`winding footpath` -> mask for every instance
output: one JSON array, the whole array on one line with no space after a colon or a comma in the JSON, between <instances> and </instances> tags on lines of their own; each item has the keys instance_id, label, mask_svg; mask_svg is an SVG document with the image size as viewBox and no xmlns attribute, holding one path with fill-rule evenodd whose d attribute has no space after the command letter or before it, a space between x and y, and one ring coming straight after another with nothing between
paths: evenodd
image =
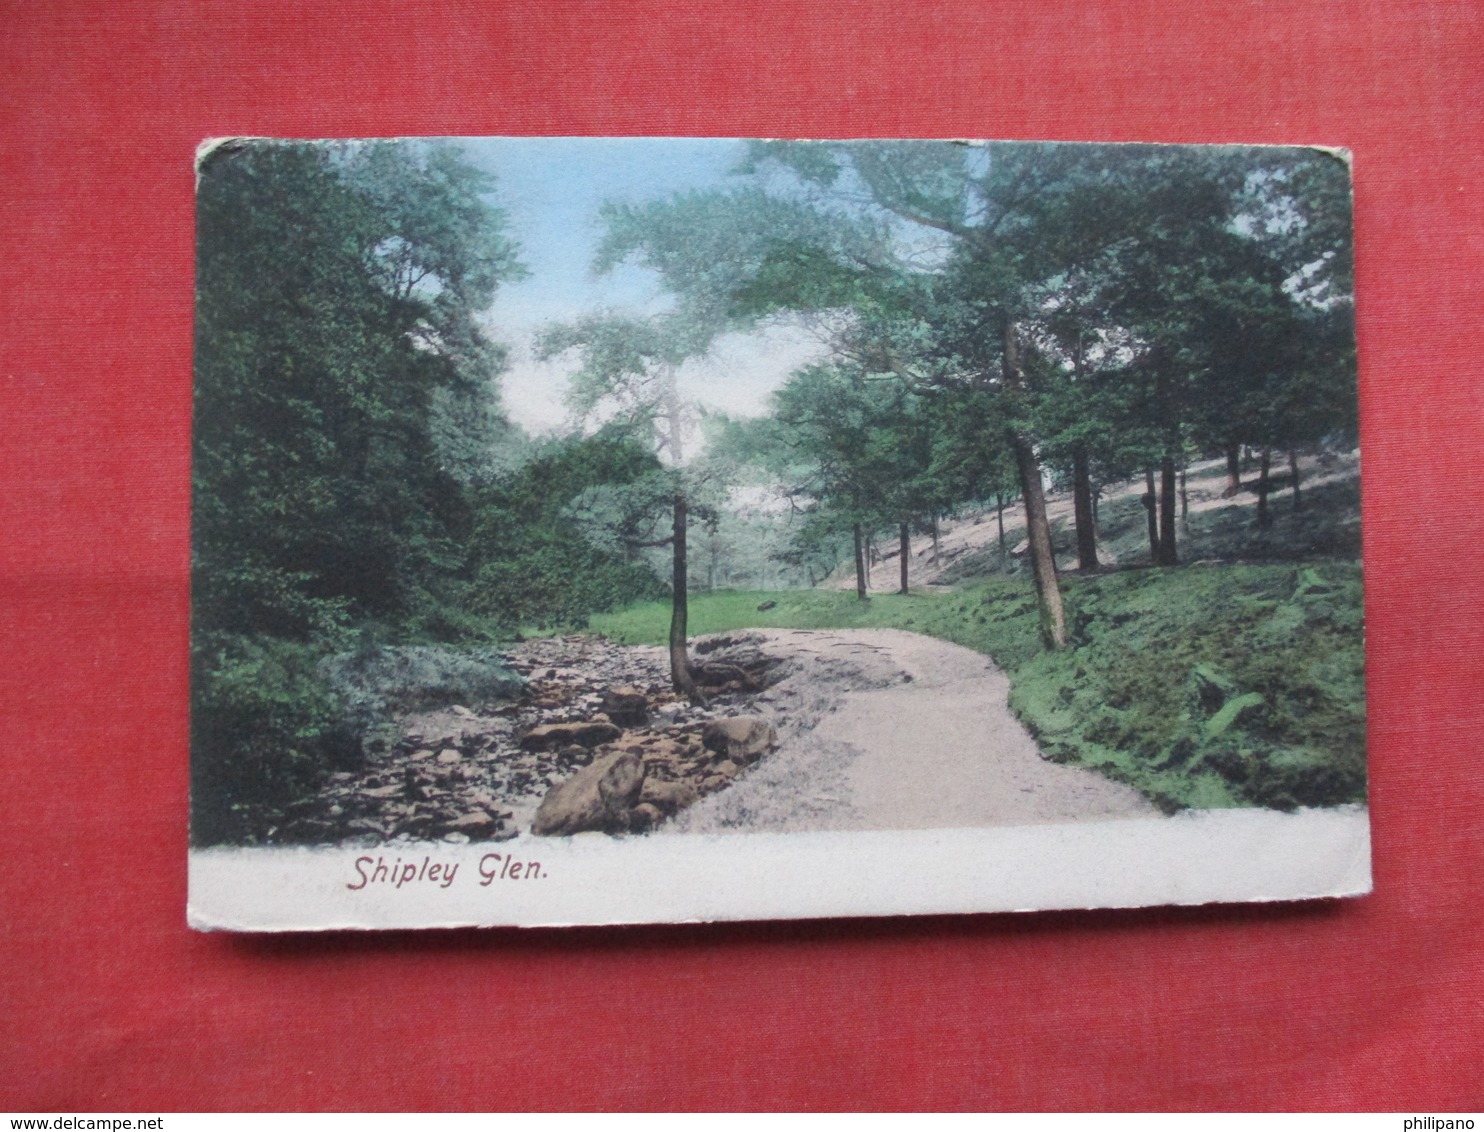
<instances>
[{"instance_id":1,"label":"winding footpath","mask_svg":"<svg viewBox=\"0 0 1484 1132\"><path fill-rule=\"evenodd\" d=\"M825 631L760 630L750 634L767 653L789 659L795 673L769 691L782 741L779 749L731 787L684 812L662 829L682 832L927 829L1158 817L1158 811L1135 790L1088 770L1049 763L1008 707L1009 680L990 660L966 647L898 629Z\"/></svg>"}]
</instances>

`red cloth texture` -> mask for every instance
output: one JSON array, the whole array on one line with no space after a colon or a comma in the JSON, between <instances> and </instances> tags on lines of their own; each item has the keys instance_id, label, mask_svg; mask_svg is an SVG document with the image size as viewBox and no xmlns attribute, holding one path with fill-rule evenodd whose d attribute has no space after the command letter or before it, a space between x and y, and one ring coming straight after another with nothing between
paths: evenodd
<instances>
[{"instance_id":1,"label":"red cloth texture","mask_svg":"<svg viewBox=\"0 0 1484 1132\"><path fill-rule=\"evenodd\" d=\"M1484 23L1478 3L1210 3L1194 0L885 3L674 0L467 3L3 0L0 116L0 714L0 1109L87 1110L509 1108L1464 1109L1484 1106L1484 539L1484 386L1478 330L1484 305ZM1354 150L1363 428L1370 732L1376 892L1363 900L1268 907L540 932L500 931L254 938L196 934L185 928L188 574L194 147L208 135L548 134L956 137L1338 144Z\"/></svg>"}]
</instances>

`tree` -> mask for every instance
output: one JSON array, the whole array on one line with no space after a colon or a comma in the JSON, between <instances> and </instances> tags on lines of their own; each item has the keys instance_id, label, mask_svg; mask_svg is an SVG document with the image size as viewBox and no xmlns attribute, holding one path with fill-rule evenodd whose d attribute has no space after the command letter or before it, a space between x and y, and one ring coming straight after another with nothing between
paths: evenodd
<instances>
[{"instance_id":1,"label":"tree","mask_svg":"<svg viewBox=\"0 0 1484 1132\"><path fill-rule=\"evenodd\" d=\"M1005 402L1004 417L1026 508L1032 567L1047 645L1054 648L1066 644L1065 622L1046 512L1035 432L1033 373L1022 361L1036 337L1029 324L1045 309L1045 287L1120 237L1120 231L1098 227L1096 214L1105 195L1106 168L1135 156L1133 149L1109 147L1003 146L976 150L939 143L831 143L822 147L796 143L761 143L754 148L755 163L774 162L792 170L801 182L825 189L836 186L899 237L895 263L854 269L866 281L889 270L913 273L912 260L921 259L925 232L949 239L932 274L938 284L915 289L929 301L921 311L932 332L922 354L938 363L931 381L995 391ZM1046 238L1053 219L1061 221L1057 239ZM837 271L853 266L835 256Z\"/></svg>"},{"instance_id":2,"label":"tree","mask_svg":"<svg viewBox=\"0 0 1484 1132\"><path fill-rule=\"evenodd\" d=\"M344 645L357 622L444 637L457 633L468 567L463 548L471 513L465 482L449 471L439 397L491 389L504 355L483 339L472 318L502 280L520 272L500 214L482 200L490 184L466 172L454 151L407 146L400 179L363 174L366 149L301 143L248 142L220 147L202 162L198 200L198 277L193 484L193 784L199 837L240 836L271 806L308 787L347 743L314 668L323 652ZM467 222L440 248L429 230L402 220L427 206L428 171L437 168L447 190L435 208L462 210ZM424 273L409 285L396 263L425 265ZM489 400L488 424L504 425L496 404Z\"/></svg>"},{"instance_id":3,"label":"tree","mask_svg":"<svg viewBox=\"0 0 1484 1132\"><path fill-rule=\"evenodd\" d=\"M582 419L605 413L648 435L655 452L672 470L669 500L672 519L670 536L660 541L672 547L672 616L669 641L672 686L695 702L704 702L688 657L688 531L690 510L684 478L685 436L693 421L693 409L680 398L676 371L706 338L692 322L680 317L645 320L612 315L593 316L546 331L538 341L538 354L549 359L572 349L581 360L569 387L568 402Z\"/></svg>"},{"instance_id":4,"label":"tree","mask_svg":"<svg viewBox=\"0 0 1484 1132\"><path fill-rule=\"evenodd\" d=\"M585 624L589 613L664 594L653 573L636 559L629 542L648 537L656 501L669 489L665 474L650 449L617 430L600 430L592 437L573 437L541 445L529 461L475 493L475 519L468 541L468 554L477 565L470 608L507 626Z\"/></svg>"},{"instance_id":5,"label":"tree","mask_svg":"<svg viewBox=\"0 0 1484 1132\"><path fill-rule=\"evenodd\" d=\"M1330 219L1346 183L1329 158L1262 149L1000 144L978 147L936 142L754 142L740 172L758 177L749 189L685 195L612 214L610 262L630 257L659 271L682 308L737 325L786 314L810 320L827 334L838 373L861 383L897 383L906 398L927 397L936 406L993 404L997 435L983 434L985 467L1010 452L1026 511L1031 564L1048 647L1065 644L1065 621L1044 498L1042 466L1061 467L1073 484L1080 567L1097 569L1093 479L1149 474L1153 559L1176 563L1176 493L1179 474L1192 453L1236 437L1297 432L1297 401L1278 402L1295 364L1296 308L1339 304L1349 267L1343 229ZM860 442L848 479L858 496L831 509L853 514L852 535L859 548L875 523L890 522L902 537L911 512L946 499L940 487L907 501L921 484L911 473L868 482L866 453L908 452L910 429L885 427ZM858 551L858 589L864 597L865 556Z\"/></svg>"}]
</instances>

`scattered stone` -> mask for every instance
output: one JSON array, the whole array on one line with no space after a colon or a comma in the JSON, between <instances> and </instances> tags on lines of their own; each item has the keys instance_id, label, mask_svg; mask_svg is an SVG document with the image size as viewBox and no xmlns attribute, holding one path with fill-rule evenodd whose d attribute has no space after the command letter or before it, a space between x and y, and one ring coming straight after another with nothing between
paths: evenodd
<instances>
[{"instance_id":1,"label":"scattered stone","mask_svg":"<svg viewBox=\"0 0 1484 1132\"><path fill-rule=\"evenodd\" d=\"M756 608L758 612L766 612L776 607L777 602L773 600L769 600L759 604Z\"/></svg>"},{"instance_id":2,"label":"scattered stone","mask_svg":"<svg viewBox=\"0 0 1484 1132\"><path fill-rule=\"evenodd\" d=\"M652 805L665 814L672 814L695 803L699 797L697 790L690 784L682 782L675 782L646 778L643 784L639 797L640 805Z\"/></svg>"},{"instance_id":3,"label":"scattered stone","mask_svg":"<svg viewBox=\"0 0 1484 1132\"><path fill-rule=\"evenodd\" d=\"M635 728L645 726L649 721L648 701L643 692L631 686L617 686L609 689L600 697L599 704L601 709L615 725L624 728Z\"/></svg>"},{"instance_id":4,"label":"scattered stone","mask_svg":"<svg viewBox=\"0 0 1484 1132\"><path fill-rule=\"evenodd\" d=\"M717 662L709 662L693 666L692 672L697 683L705 688L754 692L762 690L762 683L736 664Z\"/></svg>"},{"instance_id":5,"label":"scattered stone","mask_svg":"<svg viewBox=\"0 0 1484 1132\"><path fill-rule=\"evenodd\" d=\"M730 633L697 640L694 651L720 683L707 686L710 710L696 709L675 696L670 686L668 657L662 649L620 646L596 638L545 638L516 644L505 653L508 670L529 676L522 697L485 711L472 701L435 706L381 726L388 741L377 750L367 747L362 770L335 772L322 790L289 806L269 840L317 844L453 840L502 841L533 829L566 834L579 828L621 833L642 832L663 824L707 794L724 788L775 741L763 720L739 719L781 662L762 653L756 637ZM575 791L586 818L556 815L555 802Z\"/></svg>"},{"instance_id":6,"label":"scattered stone","mask_svg":"<svg viewBox=\"0 0 1484 1132\"><path fill-rule=\"evenodd\" d=\"M619 738L622 732L618 726L606 721L580 721L572 722L541 724L531 729L520 741L521 748L538 751L574 743L589 749Z\"/></svg>"},{"instance_id":7,"label":"scattered stone","mask_svg":"<svg viewBox=\"0 0 1484 1132\"><path fill-rule=\"evenodd\" d=\"M630 811L630 831L641 832L648 829L662 821L665 815L653 804L641 802Z\"/></svg>"},{"instance_id":8,"label":"scattered stone","mask_svg":"<svg viewBox=\"0 0 1484 1132\"><path fill-rule=\"evenodd\" d=\"M450 830L466 833L472 837L494 832L499 825L498 820L486 812L475 811L463 815L447 823Z\"/></svg>"}]
</instances>

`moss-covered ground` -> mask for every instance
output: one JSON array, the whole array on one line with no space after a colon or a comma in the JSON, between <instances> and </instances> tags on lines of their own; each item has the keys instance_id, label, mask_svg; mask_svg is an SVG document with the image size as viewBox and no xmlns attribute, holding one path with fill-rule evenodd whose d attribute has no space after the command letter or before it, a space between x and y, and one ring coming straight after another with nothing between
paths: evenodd
<instances>
[{"instance_id":1,"label":"moss-covered ground","mask_svg":"<svg viewBox=\"0 0 1484 1132\"><path fill-rule=\"evenodd\" d=\"M987 576L952 590L875 597L860 603L853 591L719 592L691 596L690 630L693 635L750 627L833 628L889 627L907 629L959 643L992 657L1011 677L1011 707L1052 760L1090 768L1135 786L1168 812L1186 807L1268 806L1282 809L1360 802L1365 800L1363 651L1360 567L1353 562L1333 561L1308 565L1223 563L1063 577L1070 638L1067 649L1050 653L1039 644L1034 594L1025 577ZM591 618L591 630L625 643L660 643L669 631L669 604L650 602Z\"/></svg>"}]
</instances>

